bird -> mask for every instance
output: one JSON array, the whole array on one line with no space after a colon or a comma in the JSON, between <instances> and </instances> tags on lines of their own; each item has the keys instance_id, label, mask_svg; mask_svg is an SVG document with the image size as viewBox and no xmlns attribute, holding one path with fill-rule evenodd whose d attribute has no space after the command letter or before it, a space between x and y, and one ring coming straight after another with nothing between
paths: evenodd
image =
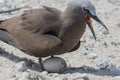
<instances>
[{"instance_id":1,"label":"bird","mask_svg":"<svg viewBox=\"0 0 120 80\"><path fill-rule=\"evenodd\" d=\"M92 19L98 22L99 23L108 31L108 29L105 25L97 16L95 7L90 0L74 0L69 2L67 7L64 12L56 8L45 6L39 9L33 9L24 11L21 15L10 18L0 22L0 40L4 41L4 42L17 48L29 55L37 57L38 57L40 61L42 57L47 57L49 56L54 57L54 55L58 55L77 50L80 46L80 40L84 33L86 29L86 24L89 27L95 39L96 39L95 33L93 29L92 23Z\"/></svg>"}]
</instances>

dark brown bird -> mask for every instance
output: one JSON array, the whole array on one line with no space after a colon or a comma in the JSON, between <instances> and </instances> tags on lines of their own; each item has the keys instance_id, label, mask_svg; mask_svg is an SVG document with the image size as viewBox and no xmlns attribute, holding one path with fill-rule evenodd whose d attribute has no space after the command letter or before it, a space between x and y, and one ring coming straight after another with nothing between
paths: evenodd
<instances>
[{"instance_id":1,"label":"dark brown bird","mask_svg":"<svg viewBox=\"0 0 120 80\"><path fill-rule=\"evenodd\" d=\"M96 15L95 8L91 2L87 0L72 0L74 1L70 2L66 10L63 12L57 9L49 7L44 6L42 9L34 9L26 11L20 16L14 17L4 21L0 23L0 40L1 40L11 45L16 47L21 50L25 51L27 54L35 56L40 58L50 56L62 54L68 52L73 51L79 48L80 43L80 39L84 33L86 28L86 23L89 26L95 38L96 38L92 26L90 17L97 21L101 24L107 29L105 25L98 19Z\"/></svg>"}]
</instances>

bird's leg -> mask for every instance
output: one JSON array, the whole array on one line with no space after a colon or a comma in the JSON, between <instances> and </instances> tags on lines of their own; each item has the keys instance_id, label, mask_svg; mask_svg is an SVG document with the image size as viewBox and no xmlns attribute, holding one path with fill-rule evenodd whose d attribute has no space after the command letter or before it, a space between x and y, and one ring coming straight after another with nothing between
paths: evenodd
<instances>
[{"instance_id":1,"label":"bird's leg","mask_svg":"<svg viewBox=\"0 0 120 80\"><path fill-rule=\"evenodd\" d=\"M54 56L55 55L51 55L52 59Z\"/></svg>"},{"instance_id":2,"label":"bird's leg","mask_svg":"<svg viewBox=\"0 0 120 80\"><path fill-rule=\"evenodd\" d=\"M39 63L42 70L44 70L44 69L41 57L39 57Z\"/></svg>"}]
</instances>

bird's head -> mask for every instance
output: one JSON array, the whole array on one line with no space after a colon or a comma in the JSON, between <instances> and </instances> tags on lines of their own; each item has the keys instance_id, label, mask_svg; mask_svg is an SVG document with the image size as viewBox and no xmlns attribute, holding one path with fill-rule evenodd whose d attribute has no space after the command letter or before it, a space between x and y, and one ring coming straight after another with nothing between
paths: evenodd
<instances>
[{"instance_id":1,"label":"bird's head","mask_svg":"<svg viewBox=\"0 0 120 80\"><path fill-rule=\"evenodd\" d=\"M92 26L92 22L91 18L98 22L99 23L104 27L105 27L106 30L108 31L107 27L105 26L103 22L97 17L95 6L88 0L73 0L72 5L73 3L76 7L77 6L81 7L83 12L84 12L86 20L87 23L90 29L91 30L94 37L96 39L95 33Z\"/></svg>"}]
</instances>

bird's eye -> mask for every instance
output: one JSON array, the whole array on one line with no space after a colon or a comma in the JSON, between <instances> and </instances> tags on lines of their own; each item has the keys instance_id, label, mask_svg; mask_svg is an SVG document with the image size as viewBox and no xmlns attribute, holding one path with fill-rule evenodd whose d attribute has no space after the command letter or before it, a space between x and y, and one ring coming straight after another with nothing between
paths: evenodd
<instances>
[{"instance_id":1,"label":"bird's eye","mask_svg":"<svg viewBox=\"0 0 120 80\"><path fill-rule=\"evenodd\" d=\"M85 12L90 13L90 12L87 8L83 7L83 9Z\"/></svg>"}]
</instances>

